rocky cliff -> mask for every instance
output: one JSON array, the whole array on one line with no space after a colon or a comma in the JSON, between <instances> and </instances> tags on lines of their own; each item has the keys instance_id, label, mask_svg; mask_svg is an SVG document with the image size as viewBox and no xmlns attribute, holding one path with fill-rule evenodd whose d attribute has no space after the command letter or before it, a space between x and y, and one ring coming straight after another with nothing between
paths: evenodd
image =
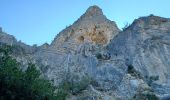
<instances>
[{"instance_id":1,"label":"rocky cliff","mask_svg":"<svg viewBox=\"0 0 170 100\"><path fill-rule=\"evenodd\" d=\"M39 47L35 46L30 46L18 41L12 36L0 31L0 42L5 43L9 45L14 45L18 48L22 48L24 50L19 49L21 53L13 55L20 63L24 66L31 62L35 63L40 71L41 71L43 76L52 82L57 86L65 80L72 82L73 84L83 80L86 77L86 82L89 81L86 87L80 92L73 91L68 100L116 100L118 99L123 100L127 100L131 99L138 100L147 96L157 97L161 98L170 95L170 49L170 19L156 16L152 15L146 17L142 17L137 19L129 26L122 31L118 28L114 21L110 21L104 16L102 11L99 7L95 6L90 6L87 10L81 17L70 26L60 32L54 39L50 45L46 43ZM25 67L22 69L26 69Z\"/></svg>"}]
</instances>

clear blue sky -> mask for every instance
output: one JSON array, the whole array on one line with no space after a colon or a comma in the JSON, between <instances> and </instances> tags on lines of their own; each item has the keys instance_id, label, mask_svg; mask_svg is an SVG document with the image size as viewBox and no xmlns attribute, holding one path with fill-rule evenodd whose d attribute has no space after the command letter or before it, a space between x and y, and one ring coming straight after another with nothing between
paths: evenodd
<instances>
[{"instance_id":1,"label":"clear blue sky","mask_svg":"<svg viewBox=\"0 0 170 100\"><path fill-rule=\"evenodd\" d=\"M71 24L79 18L86 10L89 6L93 5L97 5L101 8L102 8L104 13L107 17L109 19L115 21L120 29L124 26L125 23L132 23L133 20L141 16L146 16L150 14L158 15L159 16L166 17L170 18L170 0L0 0L0 28L1 26L6 33L13 35L19 40L31 45L36 44L40 45L46 42L51 43L51 42L56 35L63 29L67 26Z\"/></svg>"}]
</instances>

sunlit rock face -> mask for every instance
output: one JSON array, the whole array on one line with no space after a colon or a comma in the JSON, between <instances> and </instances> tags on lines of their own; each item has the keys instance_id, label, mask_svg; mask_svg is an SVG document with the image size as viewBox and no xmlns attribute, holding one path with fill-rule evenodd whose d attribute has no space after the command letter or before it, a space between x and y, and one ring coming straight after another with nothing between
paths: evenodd
<instances>
[{"instance_id":1,"label":"sunlit rock face","mask_svg":"<svg viewBox=\"0 0 170 100\"><path fill-rule=\"evenodd\" d=\"M130 25L122 31L118 29L116 24L112 21L108 20L103 14L102 10L97 6L90 6L87 10L80 18L71 25L65 29L60 32L54 39L50 45L46 43L41 46L29 46L21 42L19 42L12 36L0 31L0 42L8 44L17 46L17 51L23 53L16 53L12 55L23 65L23 69L27 69L24 66L31 62L35 63L38 67L37 68L42 72L42 76L51 81L57 86L64 80L68 80L74 83L80 81L84 77L89 77L92 81L85 89L79 93L68 98L68 100L118 100L116 99L125 100L133 99L138 100L142 93L146 93L158 96L160 98L164 98L170 95L170 26L170 19L156 16L152 15L146 17L142 17L137 19ZM21 50L24 49L24 52Z\"/></svg>"},{"instance_id":2,"label":"sunlit rock face","mask_svg":"<svg viewBox=\"0 0 170 100\"><path fill-rule=\"evenodd\" d=\"M36 61L43 63L43 65L49 66L46 70L44 74L51 80L54 80L54 83L57 84L61 82L65 77L66 79L66 74L70 74L70 72L72 76L74 74L77 76L81 78L83 76L88 76L92 77L96 80L100 81L101 89L106 89L101 87L107 87L107 89L111 89L114 85L115 84L119 83L121 79L118 78L120 76L113 75L112 72L116 72L121 75L123 75L124 74L118 71L117 72L116 64L109 62L103 63L96 58L96 55L101 53L106 55L102 57L109 58L109 54L108 53L104 51L105 47L110 43L111 39L117 35L120 31L117 27L115 23L115 22L109 20L104 16L102 11L99 7L95 6L90 6L87 10L79 19L70 26L65 29L58 34L55 38L52 43L44 48L43 49L44 45L35 55ZM103 75L104 74L105 74L104 70L106 70L111 71L107 73L111 76ZM109 85L109 81L114 84L113 85ZM120 66L121 64L125 67L122 62L120 62ZM104 77L108 77L107 81ZM102 63L102 64L101 65L98 63ZM101 66L102 67L97 67L97 66ZM118 80L116 80L117 77Z\"/></svg>"},{"instance_id":3,"label":"sunlit rock face","mask_svg":"<svg viewBox=\"0 0 170 100\"><path fill-rule=\"evenodd\" d=\"M10 35L9 35L1 30L3 29L1 27L0 30L0 42L5 43L9 45L12 45L17 43L17 41L14 36Z\"/></svg>"},{"instance_id":4,"label":"sunlit rock face","mask_svg":"<svg viewBox=\"0 0 170 100\"><path fill-rule=\"evenodd\" d=\"M117 27L115 23L115 22L109 20L104 16L102 11L99 7L95 6L90 6L85 13L75 22L73 24L62 31L57 36L53 41L51 45L51 46L55 48L59 47L63 47L68 44L70 44L72 47L69 47L72 49L78 49L73 47L76 47L78 45L88 42L95 45L100 45L104 46L109 43L112 38L116 35L117 35L120 30ZM70 48L68 47L67 45L67 48Z\"/></svg>"},{"instance_id":5,"label":"sunlit rock face","mask_svg":"<svg viewBox=\"0 0 170 100\"><path fill-rule=\"evenodd\" d=\"M147 80L153 77L159 77L159 79L155 80L151 85L150 83L151 86L157 94L162 95L169 94L170 92L170 84L169 86L170 78L170 65L169 67L170 61L170 19L160 17L151 15L151 16L146 17L142 17L138 19L137 19L126 29L117 36L112 41L108 46L108 49L113 56L114 57L119 56L123 56L124 59L127 66L133 66L143 77L143 81L144 79L147 83Z\"/></svg>"}]
</instances>

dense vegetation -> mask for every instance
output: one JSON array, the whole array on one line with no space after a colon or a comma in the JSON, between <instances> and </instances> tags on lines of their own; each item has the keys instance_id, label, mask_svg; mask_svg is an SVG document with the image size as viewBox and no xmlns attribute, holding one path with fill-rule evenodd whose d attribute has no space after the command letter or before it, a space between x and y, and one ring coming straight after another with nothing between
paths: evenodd
<instances>
[{"instance_id":1,"label":"dense vegetation","mask_svg":"<svg viewBox=\"0 0 170 100\"><path fill-rule=\"evenodd\" d=\"M19 68L20 64L14 59L10 56L11 50L12 47L5 45L1 45L0 48L0 100L64 100L67 95L66 93L56 92L55 94L56 87L52 86L52 84L46 80L42 78L40 78L40 72L37 70L36 69L35 65L34 65L30 63L28 66L27 70L24 72Z\"/></svg>"},{"instance_id":2,"label":"dense vegetation","mask_svg":"<svg viewBox=\"0 0 170 100\"><path fill-rule=\"evenodd\" d=\"M72 78L70 79L72 80L64 80L59 87L55 87L48 81L42 78L40 78L40 72L37 70L35 65L31 63L28 64L28 67L26 71L22 71L20 67L20 63L17 62L16 59L12 58L11 55L11 54L15 53L16 55L16 50L21 50L21 47L11 46L5 45L0 44L0 100L66 100L66 98L69 94L73 94L74 95L81 92L83 90L90 84L91 80L90 78L85 76L79 82L75 83L71 82L76 79Z\"/></svg>"}]
</instances>

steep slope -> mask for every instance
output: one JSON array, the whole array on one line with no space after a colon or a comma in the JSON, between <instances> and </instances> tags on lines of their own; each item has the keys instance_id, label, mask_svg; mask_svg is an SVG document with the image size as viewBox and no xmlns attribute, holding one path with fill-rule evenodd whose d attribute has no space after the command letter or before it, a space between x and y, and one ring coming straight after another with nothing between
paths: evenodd
<instances>
[{"instance_id":1,"label":"steep slope","mask_svg":"<svg viewBox=\"0 0 170 100\"><path fill-rule=\"evenodd\" d=\"M9 45L13 47L13 55L12 55L17 61L21 63L21 66L23 66L22 69L25 70L27 69L28 63L33 62L35 63L33 58L32 58L35 52L37 52L37 51L40 47L35 46L31 46L27 45L24 43L20 41L17 41L17 39L15 37L4 32L3 31L1 27L0 36L0 44L2 44Z\"/></svg>"},{"instance_id":2,"label":"steep slope","mask_svg":"<svg viewBox=\"0 0 170 100\"><path fill-rule=\"evenodd\" d=\"M56 48L65 48L69 49L76 50L79 45L87 42L95 45L99 45L104 46L109 43L112 38L116 35L118 34L119 30L116 25L115 22L109 20L104 16L102 11L99 7L95 6L90 6L85 13L72 25L68 27L62 31L57 36L53 41L51 45L51 47Z\"/></svg>"},{"instance_id":3,"label":"steep slope","mask_svg":"<svg viewBox=\"0 0 170 100\"><path fill-rule=\"evenodd\" d=\"M36 64L41 72L43 76L49 80L57 86L64 81L68 81L72 84L81 82L80 86L77 86L75 90L73 89L70 96L68 100L113 100L117 98L122 100L126 100L133 99L138 100L142 98L145 100L146 96L154 98L156 94L156 96L163 97L170 94L170 66L169 68L170 60L170 19L151 15L152 16L142 17L137 19L128 27L125 30L121 31L117 28L115 22L109 20L104 16L102 11L99 7L95 6L90 6L87 10L79 19L70 26L63 30L56 36L51 44L46 43L38 47L34 46L30 46L18 41L12 36L5 33L0 28L0 43L5 43L9 45L17 46L16 52L13 56L20 62L24 65L27 65L30 61Z\"/></svg>"},{"instance_id":4,"label":"steep slope","mask_svg":"<svg viewBox=\"0 0 170 100\"><path fill-rule=\"evenodd\" d=\"M108 46L108 50L112 55L113 58L121 56L123 60L124 59L127 66L132 66L141 75L142 75L144 81L153 88L156 94L161 95L165 95L170 93L170 84L169 86L170 78L170 65L169 67L170 61L170 54L169 56L170 50L170 19L158 17L158 16L151 15L147 17L142 17L138 19L137 19L126 29L117 36L112 41Z\"/></svg>"},{"instance_id":5,"label":"steep slope","mask_svg":"<svg viewBox=\"0 0 170 100\"><path fill-rule=\"evenodd\" d=\"M46 45L46 47L45 48L41 48L35 55L36 61L41 62L46 66L51 66L46 69L46 74L48 78L56 81L55 83L60 83L56 80L60 80L67 75L62 75L67 73L68 69L67 67L71 67L69 69L73 70L73 72L77 70L78 67L84 74L78 73L75 74L85 75L85 71L88 75L90 73L94 75L96 74L92 72L93 67L95 68L97 60L95 56L97 52L98 53L103 50L108 43L109 43L112 38L118 34L120 30L119 30L114 22L109 20L104 16L102 11L99 7L95 6L90 6L87 10L75 23L67 28L60 32L50 45Z\"/></svg>"},{"instance_id":6,"label":"steep slope","mask_svg":"<svg viewBox=\"0 0 170 100\"><path fill-rule=\"evenodd\" d=\"M0 42L5 43L9 45L11 45L15 44L13 45L17 44L17 41L14 36L10 35L9 35L1 30L3 29L1 27L0 30Z\"/></svg>"}]
</instances>

